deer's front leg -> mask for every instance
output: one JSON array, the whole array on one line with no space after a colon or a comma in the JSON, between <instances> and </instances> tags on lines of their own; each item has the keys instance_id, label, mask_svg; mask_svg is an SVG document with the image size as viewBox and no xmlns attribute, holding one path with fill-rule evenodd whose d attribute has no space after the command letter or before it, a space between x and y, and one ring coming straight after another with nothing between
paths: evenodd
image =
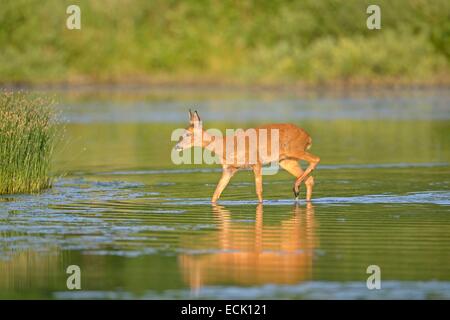
<instances>
[{"instance_id":1,"label":"deer's front leg","mask_svg":"<svg viewBox=\"0 0 450 320\"><path fill-rule=\"evenodd\" d=\"M258 164L253 166L253 170L255 177L255 182L256 192L258 199L259 203L262 203L263 201L262 194L263 190L262 183L262 166Z\"/></svg>"},{"instance_id":2,"label":"deer's front leg","mask_svg":"<svg viewBox=\"0 0 450 320\"><path fill-rule=\"evenodd\" d=\"M229 182L231 178L235 173L238 169L231 167L224 167L223 170L222 176L217 186L213 196L211 202L214 203L218 200L221 194Z\"/></svg>"}]
</instances>

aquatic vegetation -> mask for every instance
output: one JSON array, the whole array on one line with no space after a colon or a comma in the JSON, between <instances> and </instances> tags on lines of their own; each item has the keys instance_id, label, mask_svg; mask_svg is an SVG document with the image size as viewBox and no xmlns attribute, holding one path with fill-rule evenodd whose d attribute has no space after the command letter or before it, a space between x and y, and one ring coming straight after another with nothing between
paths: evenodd
<instances>
[{"instance_id":1,"label":"aquatic vegetation","mask_svg":"<svg viewBox=\"0 0 450 320\"><path fill-rule=\"evenodd\" d=\"M5 92L0 93L0 194L25 193L32 193L50 187L52 182L49 174L50 164L56 133L56 115L50 100L21 92Z\"/></svg>"}]
</instances>

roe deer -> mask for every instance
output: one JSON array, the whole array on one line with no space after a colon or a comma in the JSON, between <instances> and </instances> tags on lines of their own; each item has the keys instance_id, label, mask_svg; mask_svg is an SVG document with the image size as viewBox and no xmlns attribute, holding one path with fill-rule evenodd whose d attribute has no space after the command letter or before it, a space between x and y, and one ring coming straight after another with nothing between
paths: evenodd
<instances>
[{"instance_id":1,"label":"roe deer","mask_svg":"<svg viewBox=\"0 0 450 320\"><path fill-rule=\"evenodd\" d=\"M311 173L316 167L320 160L319 157L307 152L312 143L312 139L306 131L292 124L270 124L253 129L257 134L269 131L276 131L278 138L276 142L278 146L278 151L275 155L271 149L272 143L270 133L263 146L248 143L241 144L234 142L240 138L246 139L246 133L243 133L220 137L216 136L210 134L202 128L201 121L197 111L193 113L189 109L190 126L185 129L184 133L180 138L174 149L179 151L193 147L202 147L213 151L219 159L223 169L223 173L212 198L212 203L216 202L234 174L241 168L252 168L255 176L256 191L259 202L263 202L262 193L262 165L274 162L278 162L281 167L296 177L293 189L295 198L298 199L300 185L304 180L306 187L306 201L310 201L312 194L314 183L314 179ZM304 172L298 163L301 159L310 163ZM256 161L252 162L248 160L252 154L257 154ZM233 148L231 151L226 149L229 142L233 142ZM261 155L269 153L266 157Z\"/></svg>"}]
</instances>

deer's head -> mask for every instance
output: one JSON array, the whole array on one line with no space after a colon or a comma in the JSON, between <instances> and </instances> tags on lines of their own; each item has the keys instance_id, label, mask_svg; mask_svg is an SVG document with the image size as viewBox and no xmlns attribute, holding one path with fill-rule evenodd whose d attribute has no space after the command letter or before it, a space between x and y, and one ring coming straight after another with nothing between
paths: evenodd
<instances>
[{"instance_id":1,"label":"deer's head","mask_svg":"<svg viewBox=\"0 0 450 320\"><path fill-rule=\"evenodd\" d=\"M203 130L201 121L197 111L193 113L189 109L189 117L190 125L185 129L178 142L174 148L177 151L181 151L195 146L199 147L203 147Z\"/></svg>"}]
</instances>

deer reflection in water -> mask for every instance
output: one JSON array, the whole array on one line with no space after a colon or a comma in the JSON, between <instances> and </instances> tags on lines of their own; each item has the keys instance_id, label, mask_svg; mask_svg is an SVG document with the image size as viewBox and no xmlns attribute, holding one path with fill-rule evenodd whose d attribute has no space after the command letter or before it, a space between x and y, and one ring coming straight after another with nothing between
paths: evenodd
<instances>
[{"instance_id":1,"label":"deer reflection in water","mask_svg":"<svg viewBox=\"0 0 450 320\"><path fill-rule=\"evenodd\" d=\"M314 208L310 202L303 208L295 205L290 218L283 221L279 224L263 224L263 205L259 204L256 208L256 220L255 224L239 221L232 221L230 212L222 206L213 206L213 213L220 222L219 231L205 238L201 236L195 237L186 241L193 249L205 250L218 248L217 252L208 254L183 254L179 256L179 263L184 280L195 291L203 286L227 284L238 285L285 284L292 284L310 280L312 273L314 250L318 245L315 233ZM206 243L207 247L200 245Z\"/></svg>"}]
</instances>

